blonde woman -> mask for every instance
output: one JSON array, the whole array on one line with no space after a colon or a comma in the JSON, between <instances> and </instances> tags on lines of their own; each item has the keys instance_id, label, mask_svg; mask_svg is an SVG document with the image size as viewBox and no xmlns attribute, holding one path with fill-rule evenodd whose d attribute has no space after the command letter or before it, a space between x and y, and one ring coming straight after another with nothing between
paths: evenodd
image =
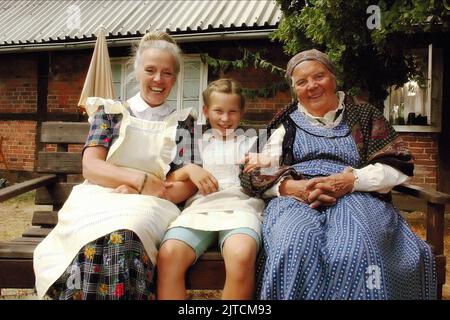
<instances>
[{"instance_id":1,"label":"blonde woman","mask_svg":"<svg viewBox=\"0 0 450 320\"><path fill-rule=\"evenodd\" d=\"M175 82L180 66L180 49L168 34L161 32L151 32L142 38L135 54L135 69L141 90L125 103L106 101L99 99L88 99L91 127L83 152L83 175L86 179L84 183L75 187L58 215L59 221L57 226L37 248L34 255L37 294L42 297L46 294L55 299L150 299L153 295L157 246L170 222L180 214L176 204L183 201L195 192L195 186L190 182L166 182L166 175L176 169L173 161L177 152L176 137L177 130L190 127L194 122L187 112L177 112L175 107L168 104L166 100Z\"/></svg>"}]
</instances>

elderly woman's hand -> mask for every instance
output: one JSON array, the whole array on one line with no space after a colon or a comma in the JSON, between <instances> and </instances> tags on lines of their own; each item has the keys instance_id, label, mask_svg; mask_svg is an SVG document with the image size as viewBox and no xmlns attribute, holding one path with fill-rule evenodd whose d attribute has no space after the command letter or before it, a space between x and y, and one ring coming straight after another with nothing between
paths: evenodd
<instances>
[{"instance_id":1,"label":"elderly woman's hand","mask_svg":"<svg viewBox=\"0 0 450 320\"><path fill-rule=\"evenodd\" d=\"M325 194L320 190L315 190L308 187L308 180L300 180L286 179L281 182L279 189L280 195L285 196L292 197L298 200L305 203L309 203L311 208L316 208L320 206L330 206L336 203L336 198L329 195ZM309 201L312 191L314 194L313 201Z\"/></svg>"},{"instance_id":2,"label":"elderly woman's hand","mask_svg":"<svg viewBox=\"0 0 450 320\"><path fill-rule=\"evenodd\" d=\"M353 173L349 172L345 172L323 177L318 177L310 179L306 184L306 188L312 190L309 195L308 200L312 205L317 201L319 197L325 195L330 196L336 199L352 191L354 187L355 177Z\"/></svg>"}]
</instances>

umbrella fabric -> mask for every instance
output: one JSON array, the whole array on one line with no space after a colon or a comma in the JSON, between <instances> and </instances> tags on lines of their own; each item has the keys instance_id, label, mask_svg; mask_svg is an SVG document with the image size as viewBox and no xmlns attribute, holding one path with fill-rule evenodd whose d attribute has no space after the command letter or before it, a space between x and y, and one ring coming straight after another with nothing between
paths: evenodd
<instances>
[{"instance_id":1,"label":"umbrella fabric","mask_svg":"<svg viewBox=\"0 0 450 320\"><path fill-rule=\"evenodd\" d=\"M101 97L107 99L114 99L115 97L110 60L105 36L102 29L98 34L93 54L89 68L78 104L78 106L85 106L87 97Z\"/></svg>"}]
</instances>

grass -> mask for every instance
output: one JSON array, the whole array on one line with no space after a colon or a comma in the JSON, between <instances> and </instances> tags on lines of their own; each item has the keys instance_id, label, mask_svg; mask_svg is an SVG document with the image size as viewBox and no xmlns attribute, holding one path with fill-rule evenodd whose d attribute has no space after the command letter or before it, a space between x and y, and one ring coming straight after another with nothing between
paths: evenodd
<instances>
[{"instance_id":1,"label":"grass","mask_svg":"<svg viewBox=\"0 0 450 320\"><path fill-rule=\"evenodd\" d=\"M19 195L4 202L5 205L17 204L21 204L25 202L28 203L32 204L34 202L36 190L33 190L20 195Z\"/></svg>"}]
</instances>

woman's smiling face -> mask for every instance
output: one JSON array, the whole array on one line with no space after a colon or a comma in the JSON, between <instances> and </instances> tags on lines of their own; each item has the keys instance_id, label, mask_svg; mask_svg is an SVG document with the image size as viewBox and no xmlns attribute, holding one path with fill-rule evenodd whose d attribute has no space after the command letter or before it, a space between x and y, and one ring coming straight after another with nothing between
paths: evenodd
<instances>
[{"instance_id":1,"label":"woman's smiling face","mask_svg":"<svg viewBox=\"0 0 450 320\"><path fill-rule=\"evenodd\" d=\"M140 84L140 93L145 102L154 108L164 103L169 95L172 88L176 81L175 66L175 59L169 51L155 48L149 48L142 53L136 76Z\"/></svg>"},{"instance_id":2,"label":"woman's smiling face","mask_svg":"<svg viewBox=\"0 0 450 320\"><path fill-rule=\"evenodd\" d=\"M331 110L337 107L336 82L334 75L328 70L326 66L319 62L311 60L308 60L300 63L294 70L292 74L293 86L298 99L308 112L316 116L322 116Z\"/></svg>"}]
</instances>

